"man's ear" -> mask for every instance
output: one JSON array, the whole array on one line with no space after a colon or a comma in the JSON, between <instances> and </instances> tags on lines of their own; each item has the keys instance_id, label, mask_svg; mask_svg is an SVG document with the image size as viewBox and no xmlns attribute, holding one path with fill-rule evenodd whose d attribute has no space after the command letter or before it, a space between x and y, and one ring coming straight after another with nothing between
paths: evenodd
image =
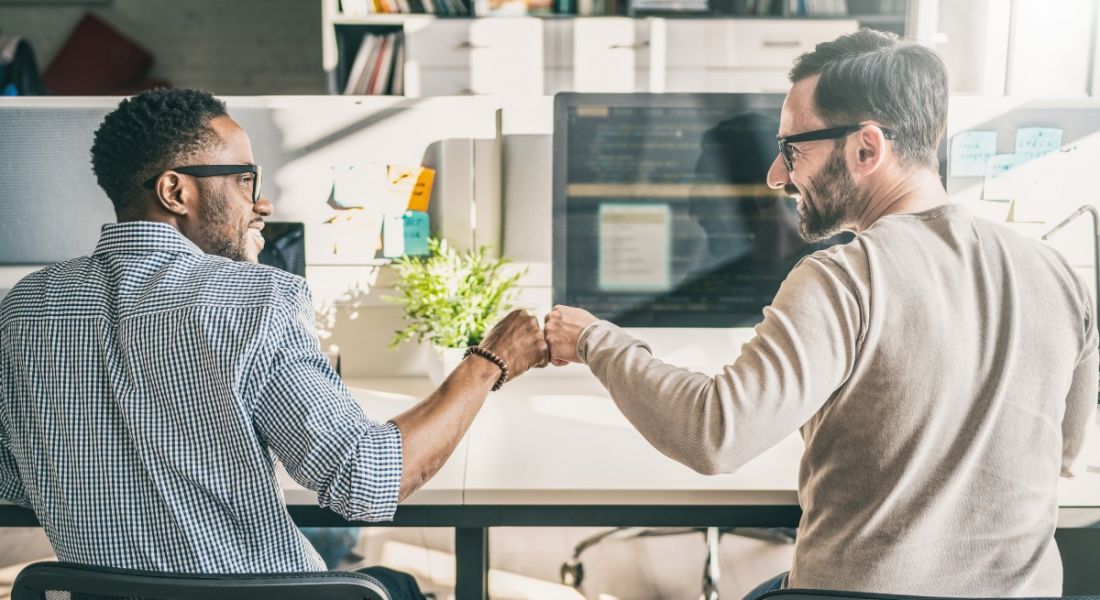
<instances>
[{"instance_id":1,"label":"man's ear","mask_svg":"<svg viewBox=\"0 0 1100 600\"><path fill-rule=\"evenodd\" d=\"M876 126L865 126L858 131L856 135L852 136L854 143L854 156L852 156L853 174L857 176L866 176L876 171L883 163L889 150L887 141L881 129Z\"/></svg>"},{"instance_id":2,"label":"man's ear","mask_svg":"<svg viewBox=\"0 0 1100 600\"><path fill-rule=\"evenodd\" d=\"M156 203L164 210L176 216L187 216L192 208L195 195L193 190L189 189L189 182L174 171L166 171L156 181L154 189Z\"/></svg>"}]
</instances>

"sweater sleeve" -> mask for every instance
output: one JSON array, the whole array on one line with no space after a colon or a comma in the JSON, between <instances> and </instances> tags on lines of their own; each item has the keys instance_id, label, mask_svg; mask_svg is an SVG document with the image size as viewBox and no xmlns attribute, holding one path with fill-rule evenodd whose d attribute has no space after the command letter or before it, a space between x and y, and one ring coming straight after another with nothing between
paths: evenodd
<instances>
[{"instance_id":1,"label":"sweater sleeve","mask_svg":"<svg viewBox=\"0 0 1100 600\"><path fill-rule=\"evenodd\" d=\"M850 276L829 258L815 255L802 260L788 275L750 341L742 347L740 356L712 377L668 364L652 356L649 346L604 320L588 328L578 340L578 354L607 389L620 410L650 443L663 453L703 474L731 472L785 438L815 414L848 379L855 363L864 327L864 313Z\"/></svg>"},{"instance_id":2,"label":"sweater sleeve","mask_svg":"<svg viewBox=\"0 0 1100 600\"><path fill-rule=\"evenodd\" d=\"M1066 399L1066 408L1063 416L1062 429L1063 450L1061 476L1066 477L1073 477L1073 466L1084 445L1089 424L1096 410L1098 387L1098 371L1100 360L1099 343L1095 315L1089 295L1086 291L1083 295L1082 315L1084 320L1084 332L1082 349L1074 369L1069 393Z\"/></svg>"}]
</instances>

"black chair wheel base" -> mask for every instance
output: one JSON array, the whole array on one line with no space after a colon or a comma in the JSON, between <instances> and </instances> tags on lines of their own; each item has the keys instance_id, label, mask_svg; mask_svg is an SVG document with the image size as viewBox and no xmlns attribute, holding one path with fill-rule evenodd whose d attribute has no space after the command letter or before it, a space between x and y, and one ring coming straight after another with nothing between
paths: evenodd
<instances>
[{"instance_id":1,"label":"black chair wheel base","mask_svg":"<svg viewBox=\"0 0 1100 600\"><path fill-rule=\"evenodd\" d=\"M560 570L561 579L562 583L578 590L584 580L584 569L582 563L575 559L570 559L563 563Z\"/></svg>"}]
</instances>

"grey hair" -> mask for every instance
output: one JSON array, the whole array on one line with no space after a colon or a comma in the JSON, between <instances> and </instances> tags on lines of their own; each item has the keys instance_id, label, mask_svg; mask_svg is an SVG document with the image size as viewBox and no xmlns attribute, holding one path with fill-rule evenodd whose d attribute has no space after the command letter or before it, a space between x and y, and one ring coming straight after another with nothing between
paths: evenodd
<instances>
[{"instance_id":1,"label":"grey hair","mask_svg":"<svg viewBox=\"0 0 1100 600\"><path fill-rule=\"evenodd\" d=\"M948 79L945 64L936 52L914 42L900 40L895 34L863 29L828 42L818 44L814 51L799 56L789 74L792 84L819 74L814 97L815 110L829 126L839 126L874 119L895 131L894 149L902 165L936 169L938 165L937 151L946 127L948 96Z\"/></svg>"}]
</instances>

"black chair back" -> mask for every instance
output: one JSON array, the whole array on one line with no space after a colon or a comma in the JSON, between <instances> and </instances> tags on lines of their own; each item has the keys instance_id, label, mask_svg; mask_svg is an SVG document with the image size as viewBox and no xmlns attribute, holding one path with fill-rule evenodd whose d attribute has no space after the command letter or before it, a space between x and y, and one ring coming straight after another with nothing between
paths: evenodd
<instances>
[{"instance_id":1,"label":"black chair back","mask_svg":"<svg viewBox=\"0 0 1100 600\"><path fill-rule=\"evenodd\" d=\"M180 574L97 567L72 563L40 562L28 566L19 573L12 587L12 600L98 599L111 600L390 600L390 596L376 579L361 573L323 572L244 574Z\"/></svg>"},{"instance_id":2,"label":"black chair back","mask_svg":"<svg viewBox=\"0 0 1100 600\"><path fill-rule=\"evenodd\" d=\"M965 600L960 598L954 598L926 596L900 595L806 589L797 589L793 588L769 592L761 596L758 600L897 600ZM1067 596L1059 598L1014 598L1011 600L1100 600L1100 596ZM1003 600L999 598L985 598L981 600Z\"/></svg>"}]
</instances>

